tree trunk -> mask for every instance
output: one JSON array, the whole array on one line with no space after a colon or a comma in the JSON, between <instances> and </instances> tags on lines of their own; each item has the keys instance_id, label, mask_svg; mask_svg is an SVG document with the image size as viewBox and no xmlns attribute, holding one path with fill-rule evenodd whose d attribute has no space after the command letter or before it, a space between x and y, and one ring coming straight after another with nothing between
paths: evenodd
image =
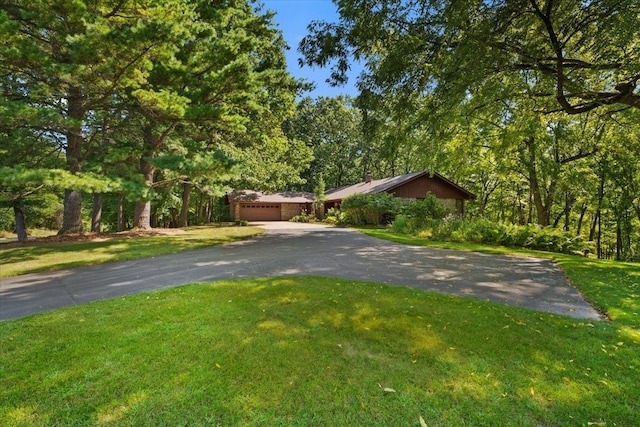
<instances>
[{"instance_id":1,"label":"tree trunk","mask_svg":"<svg viewBox=\"0 0 640 427\"><path fill-rule=\"evenodd\" d=\"M93 198L92 222L91 227L91 231L96 233L100 233L101 229L102 204L103 195L99 193L94 193Z\"/></svg>"},{"instance_id":2,"label":"tree trunk","mask_svg":"<svg viewBox=\"0 0 640 427\"><path fill-rule=\"evenodd\" d=\"M581 234L581 230L584 218L585 215L587 210L587 207L586 203L584 203L581 208L580 213L579 219L578 219L576 235L580 236L579 235Z\"/></svg>"},{"instance_id":3,"label":"tree trunk","mask_svg":"<svg viewBox=\"0 0 640 427\"><path fill-rule=\"evenodd\" d=\"M134 221L134 228L143 229L151 229L151 202L147 200L148 201L137 201L135 206ZM143 155L140 160L140 172L151 187L153 183L154 166L146 160L146 156Z\"/></svg>"},{"instance_id":4,"label":"tree trunk","mask_svg":"<svg viewBox=\"0 0 640 427\"><path fill-rule=\"evenodd\" d=\"M622 259L622 252L623 254L622 245L622 229L621 227L619 215L617 213L616 228L616 260L619 261Z\"/></svg>"},{"instance_id":5,"label":"tree trunk","mask_svg":"<svg viewBox=\"0 0 640 427\"><path fill-rule=\"evenodd\" d=\"M62 227L58 234L73 233L81 233L84 231L82 221L82 196L81 192L73 190L65 190L64 202L63 223Z\"/></svg>"},{"instance_id":6,"label":"tree trunk","mask_svg":"<svg viewBox=\"0 0 640 427\"><path fill-rule=\"evenodd\" d=\"M598 190L598 199L596 215L594 222L598 221L597 222L597 257L602 259L601 238L601 227L602 205L604 197L604 189L606 174L605 168L603 164L600 164L601 171L600 176L600 184ZM595 231L596 227L596 223L594 223L593 231ZM593 236L590 236L590 240L593 240Z\"/></svg>"},{"instance_id":7,"label":"tree trunk","mask_svg":"<svg viewBox=\"0 0 640 427\"><path fill-rule=\"evenodd\" d=\"M66 132L66 156L67 168L73 175L81 170L82 150L83 141L82 128L82 123L85 114L81 90L76 88L72 88L67 95L68 118L74 122ZM82 196L81 192L71 189L65 190L63 221L62 227L58 234L83 232L82 215Z\"/></svg>"},{"instance_id":8,"label":"tree trunk","mask_svg":"<svg viewBox=\"0 0 640 427\"><path fill-rule=\"evenodd\" d=\"M173 228L177 228L180 220L177 208L172 207L168 209L171 215L170 227Z\"/></svg>"},{"instance_id":9,"label":"tree trunk","mask_svg":"<svg viewBox=\"0 0 640 427\"><path fill-rule=\"evenodd\" d=\"M15 205L13 207L16 225L16 232L18 241L21 242L26 241L28 237L26 227L26 223L23 209L19 206Z\"/></svg>"},{"instance_id":10,"label":"tree trunk","mask_svg":"<svg viewBox=\"0 0 640 427\"><path fill-rule=\"evenodd\" d=\"M192 184L187 181L183 183L182 207L181 210L179 227L186 227L188 224L188 216L189 210L190 196L192 188Z\"/></svg>"},{"instance_id":11,"label":"tree trunk","mask_svg":"<svg viewBox=\"0 0 640 427\"><path fill-rule=\"evenodd\" d=\"M597 257L602 260L603 256L601 242L601 219L602 213L600 208L598 209L597 224Z\"/></svg>"},{"instance_id":12,"label":"tree trunk","mask_svg":"<svg viewBox=\"0 0 640 427\"><path fill-rule=\"evenodd\" d=\"M565 218L564 225L564 231L569 231L570 227L570 214L572 209L575 202L574 198L573 200L570 196L568 192L565 196L565 207L564 214Z\"/></svg>"},{"instance_id":13,"label":"tree trunk","mask_svg":"<svg viewBox=\"0 0 640 427\"><path fill-rule=\"evenodd\" d=\"M526 152L521 151L521 155L523 162L527 168L529 178L530 190L532 194L534 203L536 210L536 223L542 226L548 226L550 223L551 209L553 201L553 197L555 193L556 183L555 176L551 181L548 190L545 191L540 185L537 168L537 156L535 148L535 140L532 136L525 140ZM543 190L545 194L543 198Z\"/></svg>"},{"instance_id":14,"label":"tree trunk","mask_svg":"<svg viewBox=\"0 0 640 427\"><path fill-rule=\"evenodd\" d=\"M139 229L151 229L150 221L151 219L151 205L150 201L138 201L135 206L134 221L134 228Z\"/></svg>"},{"instance_id":15,"label":"tree trunk","mask_svg":"<svg viewBox=\"0 0 640 427\"><path fill-rule=\"evenodd\" d=\"M117 219L117 231L119 232L124 231L124 194L120 193L118 198Z\"/></svg>"}]
</instances>

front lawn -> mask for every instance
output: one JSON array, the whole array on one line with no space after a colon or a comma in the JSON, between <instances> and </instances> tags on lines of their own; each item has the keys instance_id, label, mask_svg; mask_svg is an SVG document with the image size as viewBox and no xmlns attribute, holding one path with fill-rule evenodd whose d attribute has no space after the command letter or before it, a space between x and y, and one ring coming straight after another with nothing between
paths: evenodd
<instances>
[{"instance_id":1,"label":"front lawn","mask_svg":"<svg viewBox=\"0 0 640 427\"><path fill-rule=\"evenodd\" d=\"M9 248L0 245L0 258L1 262L0 277L7 277L35 272L58 270L68 268L114 261L120 261L172 253L222 244L251 237L264 232L264 229L253 227L191 227L184 230L172 230L174 234L126 238L128 235L104 236L97 236L93 240L81 242L46 243L35 245L15 245Z\"/></svg>"},{"instance_id":2,"label":"front lawn","mask_svg":"<svg viewBox=\"0 0 640 427\"><path fill-rule=\"evenodd\" d=\"M76 306L21 319L0 322L0 425L113 425L328 426L421 426L483 425L488 426L640 426L640 332L625 321L585 321L477 300L385 285L315 277L240 280L197 284Z\"/></svg>"}]
</instances>

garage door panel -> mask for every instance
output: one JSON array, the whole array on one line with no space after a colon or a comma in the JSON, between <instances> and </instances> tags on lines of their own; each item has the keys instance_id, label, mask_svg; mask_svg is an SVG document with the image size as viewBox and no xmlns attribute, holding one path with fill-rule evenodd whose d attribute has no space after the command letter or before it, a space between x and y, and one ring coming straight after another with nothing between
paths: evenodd
<instances>
[{"instance_id":1,"label":"garage door panel","mask_svg":"<svg viewBox=\"0 0 640 427\"><path fill-rule=\"evenodd\" d=\"M279 221L281 218L281 208L279 204L248 204L240 204L240 219L250 221Z\"/></svg>"}]
</instances>

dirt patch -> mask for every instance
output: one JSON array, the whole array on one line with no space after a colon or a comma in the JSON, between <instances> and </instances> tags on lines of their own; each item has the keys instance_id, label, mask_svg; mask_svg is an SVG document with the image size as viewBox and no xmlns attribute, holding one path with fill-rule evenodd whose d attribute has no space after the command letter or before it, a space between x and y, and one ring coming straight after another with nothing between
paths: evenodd
<instances>
[{"instance_id":1,"label":"dirt patch","mask_svg":"<svg viewBox=\"0 0 640 427\"><path fill-rule=\"evenodd\" d=\"M6 243L0 243L0 249L6 249L18 247L81 242L96 242L120 239L126 239L142 237L164 236L169 235L177 235L186 233L186 231L179 229L171 229L158 228L149 230L131 230L115 233L73 233L42 237L29 237L27 241L21 242L14 241Z\"/></svg>"}]
</instances>

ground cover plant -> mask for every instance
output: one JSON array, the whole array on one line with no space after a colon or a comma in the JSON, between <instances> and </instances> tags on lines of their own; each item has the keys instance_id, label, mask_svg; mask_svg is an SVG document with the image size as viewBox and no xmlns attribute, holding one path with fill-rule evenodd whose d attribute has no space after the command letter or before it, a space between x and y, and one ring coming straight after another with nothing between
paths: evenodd
<instances>
[{"instance_id":1,"label":"ground cover plant","mask_svg":"<svg viewBox=\"0 0 640 427\"><path fill-rule=\"evenodd\" d=\"M298 277L227 281L192 285L87 304L0 323L2 346L1 362L0 421L2 425L88 424L103 425L374 425L440 426L463 425L625 426L640 425L640 335L636 325L615 321L585 321L482 301L381 284L315 277ZM621 285L629 293L636 292L630 282Z\"/></svg>"},{"instance_id":2,"label":"ground cover plant","mask_svg":"<svg viewBox=\"0 0 640 427\"><path fill-rule=\"evenodd\" d=\"M80 239L85 241L76 241L78 237L71 236L72 241L32 245L15 244L11 245L0 245L0 258L1 262L0 277L6 277L34 272L49 271L81 266L167 254L221 244L247 238L264 232L264 230L256 227L210 227L191 227L184 229L170 229L168 234L161 234L156 230L150 236L147 232L141 236L137 235L121 234L107 236L101 235L90 236Z\"/></svg>"},{"instance_id":3,"label":"ground cover plant","mask_svg":"<svg viewBox=\"0 0 640 427\"><path fill-rule=\"evenodd\" d=\"M481 218L465 219L455 216L440 218L417 214L422 209L413 209L413 213L409 209L402 215L397 216L390 230L400 234L406 234L422 238L438 241L467 242L474 243L505 245L505 246L572 254L589 253L595 253L595 244L585 241L583 237L557 228L547 227L541 227L534 224L518 225L493 221ZM414 203L409 208L418 204Z\"/></svg>"}]
</instances>

